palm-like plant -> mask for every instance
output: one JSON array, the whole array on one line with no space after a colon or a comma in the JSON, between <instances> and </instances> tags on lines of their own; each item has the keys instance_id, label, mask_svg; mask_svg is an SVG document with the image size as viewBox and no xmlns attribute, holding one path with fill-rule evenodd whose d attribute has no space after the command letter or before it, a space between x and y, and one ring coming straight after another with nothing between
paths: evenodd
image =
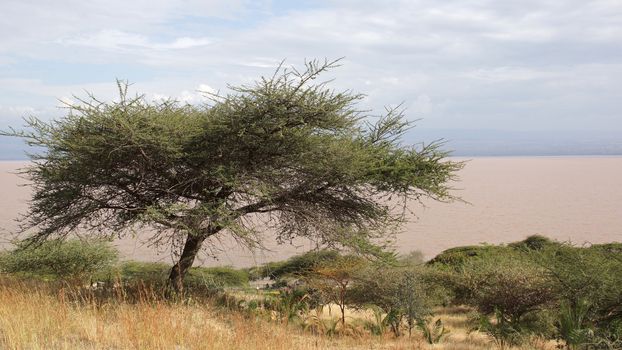
<instances>
[{"instance_id":1,"label":"palm-like plant","mask_svg":"<svg viewBox=\"0 0 622 350\"><path fill-rule=\"evenodd\" d=\"M445 328L440 318L434 322L429 318L424 319L418 319L416 324L418 328L422 331L425 339L429 344L434 344L439 343L444 336L451 332L449 329Z\"/></svg>"}]
</instances>

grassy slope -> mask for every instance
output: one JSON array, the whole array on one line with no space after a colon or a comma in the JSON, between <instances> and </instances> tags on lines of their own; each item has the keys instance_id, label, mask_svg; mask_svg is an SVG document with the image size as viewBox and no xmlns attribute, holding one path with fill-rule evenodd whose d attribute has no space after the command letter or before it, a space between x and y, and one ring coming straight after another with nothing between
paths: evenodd
<instances>
[{"instance_id":1,"label":"grassy slope","mask_svg":"<svg viewBox=\"0 0 622 350\"><path fill-rule=\"evenodd\" d=\"M80 303L76 303L67 289L54 293L39 287L0 277L0 349L242 349L457 349L488 349L493 346L483 334L467 333L466 316L462 310L450 309L442 310L437 314L452 331L442 343L432 347L425 344L418 332L409 340L407 336L395 339L388 334L382 337L372 336L364 332L352 333L355 335L334 337L314 336L296 327L215 307L205 303L173 304L146 298L141 302L133 304L124 302L122 298L110 299L101 304L83 298ZM523 349L554 349L551 344L533 344Z\"/></svg>"}]
</instances>

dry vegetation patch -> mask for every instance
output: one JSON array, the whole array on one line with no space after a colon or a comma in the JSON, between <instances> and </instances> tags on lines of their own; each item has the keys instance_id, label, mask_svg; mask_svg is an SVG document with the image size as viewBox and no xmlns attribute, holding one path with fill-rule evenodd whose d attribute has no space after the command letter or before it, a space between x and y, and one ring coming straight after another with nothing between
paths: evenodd
<instances>
[{"instance_id":1,"label":"dry vegetation patch","mask_svg":"<svg viewBox=\"0 0 622 350\"><path fill-rule=\"evenodd\" d=\"M288 349L467 349L471 350L492 348L490 340L482 334L469 332L464 326L467 317L464 309L443 309L437 314L451 330L451 334L440 344L429 346L418 332L411 337L394 338L390 335L374 336L361 332L331 337L314 335L306 332L296 325L270 321L263 318L214 306L205 301L174 303L156 299L130 302L112 298L104 302L92 302L96 299L75 298L75 291L68 289L55 289L48 286L21 282L9 277L0 279L0 348L5 349ZM348 323L356 327L357 312L351 312ZM553 349L549 344L540 344L536 348ZM523 349L535 348L531 344Z\"/></svg>"}]
</instances>

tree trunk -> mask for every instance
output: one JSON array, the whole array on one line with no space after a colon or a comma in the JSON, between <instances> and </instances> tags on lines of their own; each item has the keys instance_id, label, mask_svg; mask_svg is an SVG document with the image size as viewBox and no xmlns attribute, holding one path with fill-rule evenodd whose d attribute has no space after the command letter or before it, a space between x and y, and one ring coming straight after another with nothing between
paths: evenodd
<instances>
[{"instance_id":1,"label":"tree trunk","mask_svg":"<svg viewBox=\"0 0 622 350\"><path fill-rule=\"evenodd\" d=\"M345 330L345 288L347 288L347 283L346 286L343 286L340 291L340 296L339 305L341 313L341 321L343 329Z\"/></svg>"},{"instance_id":2,"label":"tree trunk","mask_svg":"<svg viewBox=\"0 0 622 350\"><path fill-rule=\"evenodd\" d=\"M187 271L192 265L200 249L202 244L209 234L201 235L196 235L188 234L184 247L178 262L172 267L168 281L170 286L178 294L183 292L183 281Z\"/></svg>"}]
</instances>

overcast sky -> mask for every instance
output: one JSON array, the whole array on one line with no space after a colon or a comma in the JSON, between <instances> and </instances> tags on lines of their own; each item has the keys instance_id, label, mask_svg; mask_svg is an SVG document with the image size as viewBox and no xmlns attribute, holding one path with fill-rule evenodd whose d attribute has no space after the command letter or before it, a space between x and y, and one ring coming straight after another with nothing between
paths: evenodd
<instances>
[{"instance_id":1,"label":"overcast sky","mask_svg":"<svg viewBox=\"0 0 622 350\"><path fill-rule=\"evenodd\" d=\"M156 99L168 96L193 103L201 101L197 90L225 90L227 83L240 84L270 74L281 60L295 66L310 58L345 58L341 67L330 74L337 79L332 86L338 89L349 89L369 95L363 106L381 112L383 106L403 102L411 119L422 119L417 123L424 129L484 129L538 132L550 130L622 132L622 1L549 0L373 1L236 1L200 0L178 1L148 0L63 0L49 1L1 0L0 6L0 126L19 125L21 116L32 114L46 118L62 116L58 100L70 101L72 94L84 97L87 90L106 100L114 95L116 78L130 80L135 91Z\"/></svg>"}]
</instances>

